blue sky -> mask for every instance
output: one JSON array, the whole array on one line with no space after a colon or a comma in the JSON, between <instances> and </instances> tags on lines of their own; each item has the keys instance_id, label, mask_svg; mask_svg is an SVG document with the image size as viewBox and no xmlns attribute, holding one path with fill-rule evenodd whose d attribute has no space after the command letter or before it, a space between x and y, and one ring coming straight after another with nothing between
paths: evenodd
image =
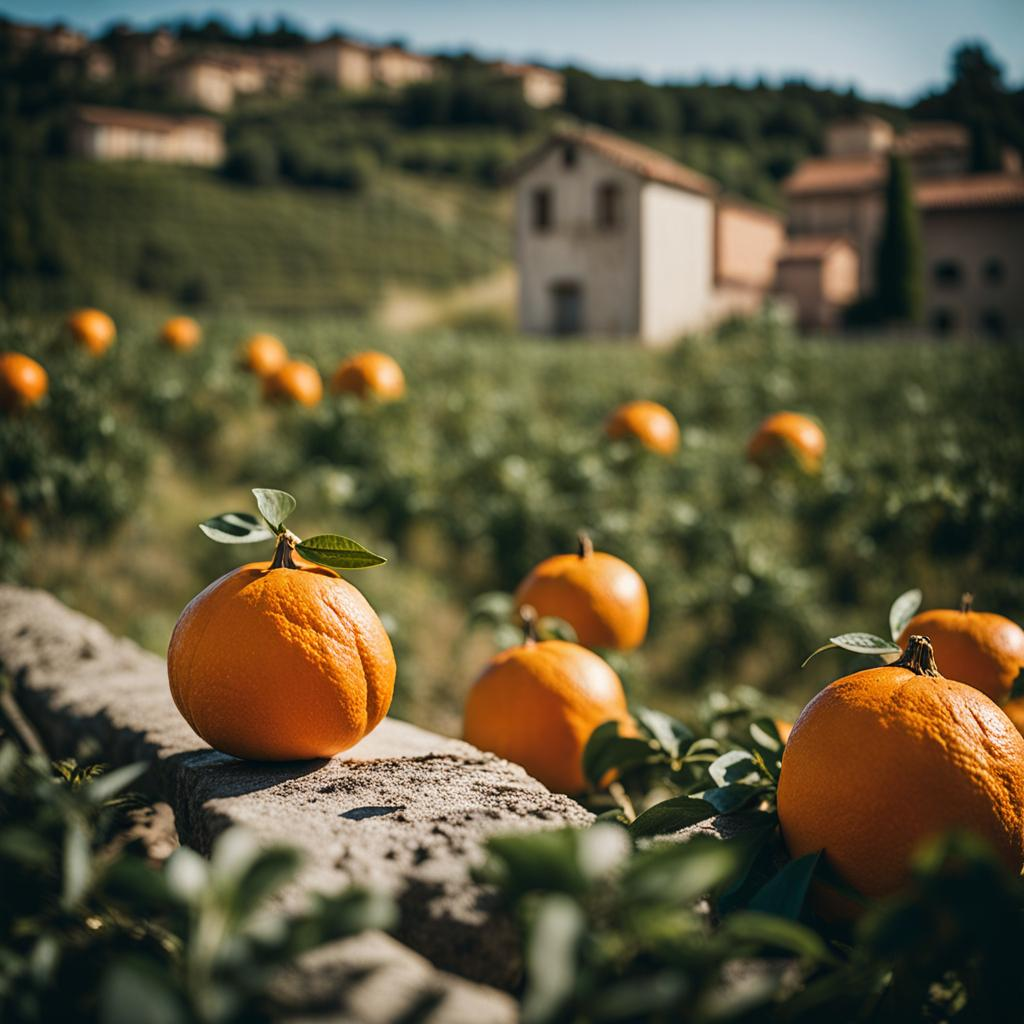
<instances>
[{"instance_id":1,"label":"blue sky","mask_svg":"<svg viewBox=\"0 0 1024 1024\"><path fill-rule=\"evenodd\" d=\"M950 49L961 39L983 39L1004 66L1012 83L1024 84L1024 0L350 0L292 0L288 3L169 0L0 0L0 12L18 19L47 21L59 18L92 31L122 17L144 24L181 15L202 16L213 10L245 25L255 16L272 20L281 12L315 33L336 26L374 39L404 38L412 46L429 50L470 48L483 55L575 63L608 73L635 74L652 80L738 77L746 81L762 74L771 81L794 75L843 87L852 84L873 96L905 100L945 81Z\"/></svg>"}]
</instances>

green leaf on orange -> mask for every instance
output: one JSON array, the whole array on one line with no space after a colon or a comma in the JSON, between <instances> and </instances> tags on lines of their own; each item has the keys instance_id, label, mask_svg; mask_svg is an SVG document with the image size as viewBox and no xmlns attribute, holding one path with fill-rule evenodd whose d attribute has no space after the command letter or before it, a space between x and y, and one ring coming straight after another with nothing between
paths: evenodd
<instances>
[{"instance_id":1,"label":"green leaf on orange","mask_svg":"<svg viewBox=\"0 0 1024 1024\"><path fill-rule=\"evenodd\" d=\"M915 588L905 592L895 599L889 611L889 621L891 636L894 642L898 640L907 625L921 606L923 596L921 590Z\"/></svg>"},{"instance_id":2,"label":"green leaf on orange","mask_svg":"<svg viewBox=\"0 0 1024 1024\"><path fill-rule=\"evenodd\" d=\"M284 524L289 515L295 510L297 504L296 500L291 494L279 490L263 488L253 488L252 492L256 500L259 512L275 534L281 533L284 528Z\"/></svg>"},{"instance_id":3,"label":"green leaf on orange","mask_svg":"<svg viewBox=\"0 0 1024 1024\"><path fill-rule=\"evenodd\" d=\"M901 648L890 641L872 634L860 632L852 632L831 637L828 642L811 653L802 663L801 668L805 667L813 657L825 651L837 648L860 654L884 655L901 653Z\"/></svg>"},{"instance_id":4,"label":"green leaf on orange","mask_svg":"<svg viewBox=\"0 0 1024 1024\"><path fill-rule=\"evenodd\" d=\"M318 564L338 569L360 569L385 564L387 559L370 551L350 538L332 534L325 534L306 539L296 545L296 551L303 557Z\"/></svg>"},{"instance_id":5,"label":"green leaf on orange","mask_svg":"<svg viewBox=\"0 0 1024 1024\"><path fill-rule=\"evenodd\" d=\"M228 544L249 543L273 539L274 533L262 524L256 516L246 513L232 512L213 517L199 524L200 530L208 537L216 542Z\"/></svg>"}]
</instances>

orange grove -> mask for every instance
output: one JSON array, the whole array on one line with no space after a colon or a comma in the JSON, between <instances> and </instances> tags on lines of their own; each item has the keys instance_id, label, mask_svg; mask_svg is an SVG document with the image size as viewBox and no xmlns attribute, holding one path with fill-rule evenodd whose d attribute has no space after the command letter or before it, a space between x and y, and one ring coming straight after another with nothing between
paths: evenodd
<instances>
[{"instance_id":1,"label":"orange grove","mask_svg":"<svg viewBox=\"0 0 1024 1024\"><path fill-rule=\"evenodd\" d=\"M605 433L610 439L633 438L650 450L662 455L672 455L679 447L680 433L678 423L672 413L662 405L652 401L638 400L625 403L614 410L605 422Z\"/></svg>"},{"instance_id":2,"label":"orange grove","mask_svg":"<svg viewBox=\"0 0 1024 1024\"><path fill-rule=\"evenodd\" d=\"M405 392L405 379L402 369L392 357L376 351L367 351L348 358L338 366L331 379L331 389L333 393L352 393L364 399L374 398L380 401L393 401L401 398Z\"/></svg>"},{"instance_id":3,"label":"orange grove","mask_svg":"<svg viewBox=\"0 0 1024 1024\"><path fill-rule=\"evenodd\" d=\"M112 319L105 313L97 309L85 308L73 312L66 321L66 325L74 341L94 356L102 355L116 339L116 328Z\"/></svg>"},{"instance_id":4,"label":"orange grove","mask_svg":"<svg viewBox=\"0 0 1024 1024\"><path fill-rule=\"evenodd\" d=\"M0 353L0 409L10 412L24 410L39 402L48 392L48 376L46 370L37 361L26 355L16 352Z\"/></svg>"}]
</instances>

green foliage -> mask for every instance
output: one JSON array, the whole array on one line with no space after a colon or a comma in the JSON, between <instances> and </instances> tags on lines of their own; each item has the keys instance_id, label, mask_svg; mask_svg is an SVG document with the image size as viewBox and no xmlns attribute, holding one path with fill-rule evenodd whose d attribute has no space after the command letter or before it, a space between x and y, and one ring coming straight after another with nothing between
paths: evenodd
<instances>
[{"instance_id":1,"label":"green foliage","mask_svg":"<svg viewBox=\"0 0 1024 1024\"><path fill-rule=\"evenodd\" d=\"M188 848L179 848L161 865L153 865L135 845L115 842L126 822L123 789L139 776L142 765L102 772L64 761L52 766L37 756L22 757L11 743L0 744L0 875L4 884L0 906L0 1018L27 1022L65 1020L111 1024L145 1019L173 1024L224 1024L272 1019L268 989L276 970L305 951L368 928L388 927L394 916L389 901L356 888L334 897L313 897L308 910L287 918L268 904L294 876L299 864L297 852L285 847L261 848L245 830L231 829L217 838L209 862Z\"/></svg>"},{"instance_id":2,"label":"green foliage","mask_svg":"<svg viewBox=\"0 0 1024 1024\"><path fill-rule=\"evenodd\" d=\"M909 165L905 157L892 154L889 161L889 174L886 192L886 214L878 250L876 293L879 313L884 321L914 324L921 320L923 309L923 271L919 216L913 194L913 184Z\"/></svg>"}]
</instances>

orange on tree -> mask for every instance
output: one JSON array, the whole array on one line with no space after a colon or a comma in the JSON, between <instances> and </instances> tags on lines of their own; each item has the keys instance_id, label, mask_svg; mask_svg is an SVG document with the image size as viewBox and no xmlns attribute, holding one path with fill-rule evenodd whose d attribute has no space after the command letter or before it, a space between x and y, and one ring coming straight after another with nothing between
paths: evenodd
<instances>
[{"instance_id":1,"label":"orange on tree","mask_svg":"<svg viewBox=\"0 0 1024 1024\"><path fill-rule=\"evenodd\" d=\"M663 455L670 455L678 449L680 436L678 422L670 411L662 405L652 401L638 400L625 403L614 410L605 421L605 434L612 439L633 438L650 450Z\"/></svg>"},{"instance_id":2,"label":"orange on tree","mask_svg":"<svg viewBox=\"0 0 1024 1024\"><path fill-rule=\"evenodd\" d=\"M331 389L334 394L351 393L365 399L374 398L380 401L393 401L401 398L405 392L405 379L402 369L392 357L376 351L367 351L352 356L341 363L331 378Z\"/></svg>"},{"instance_id":3,"label":"orange on tree","mask_svg":"<svg viewBox=\"0 0 1024 1024\"><path fill-rule=\"evenodd\" d=\"M85 308L73 312L66 321L66 325L74 341L95 356L102 355L110 346L116 338L116 328L113 320L105 313L97 309Z\"/></svg>"},{"instance_id":4,"label":"orange on tree","mask_svg":"<svg viewBox=\"0 0 1024 1024\"><path fill-rule=\"evenodd\" d=\"M582 765L582 753L593 731L604 722L614 720L633 728L620 678L604 660L583 646L560 640L536 641L534 629L535 611L525 607L522 614L528 630L524 642L495 656L472 685L464 710L464 737L469 743L518 764L554 792L580 793L586 786Z\"/></svg>"},{"instance_id":5,"label":"orange on tree","mask_svg":"<svg viewBox=\"0 0 1024 1024\"><path fill-rule=\"evenodd\" d=\"M26 355L16 352L0 353L0 409L9 412L21 411L35 405L46 395L48 388L48 376L46 371L37 361Z\"/></svg>"},{"instance_id":6,"label":"orange on tree","mask_svg":"<svg viewBox=\"0 0 1024 1024\"><path fill-rule=\"evenodd\" d=\"M628 563L610 554L595 551L589 537L580 533L578 554L553 556L539 563L520 584L515 595L516 606L529 605L541 616L555 616L568 622L575 630L579 643L585 646L630 650L640 645L645 638L649 614L648 592L643 579Z\"/></svg>"},{"instance_id":7,"label":"orange on tree","mask_svg":"<svg viewBox=\"0 0 1024 1024\"><path fill-rule=\"evenodd\" d=\"M199 324L192 318L185 316L176 316L166 321L161 329L159 337L161 342L168 347L176 351L188 351L195 347L201 340L201 329Z\"/></svg>"},{"instance_id":8,"label":"orange on tree","mask_svg":"<svg viewBox=\"0 0 1024 1024\"><path fill-rule=\"evenodd\" d=\"M283 523L296 504L293 498L281 491L254 490L266 529L255 516L234 512L207 520L201 527L210 538L230 544L275 538L277 543L273 560L246 564L224 575L196 596L183 611L173 631L168 652L168 674L172 696L180 712L200 737L220 751L247 759L280 760L329 757L352 746L374 729L387 713L393 694L396 664L390 641L382 623L361 593L333 570L373 566L385 561L348 539L328 534L300 541Z\"/></svg>"},{"instance_id":9,"label":"orange on tree","mask_svg":"<svg viewBox=\"0 0 1024 1024\"><path fill-rule=\"evenodd\" d=\"M914 635L897 663L844 676L823 689L805 708L794 725L783 755L777 798L779 821L786 844L793 858L820 851L843 883L871 899L894 893L907 879L911 854L921 842L954 829L970 830L989 842L1002 860L1017 874L1024 862L1024 739L1000 708L975 688L940 676L928 638ZM853 906L832 887L822 902L826 914L848 916Z\"/></svg>"},{"instance_id":10,"label":"orange on tree","mask_svg":"<svg viewBox=\"0 0 1024 1024\"><path fill-rule=\"evenodd\" d=\"M283 343L275 336L264 333L258 333L249 337L244 343L242 357L245 368L260 378L270 377L288 362L288 352Z\"/></svg>"},{"instance_id":11,"label":"orange on tree","mask_svg":"<svg viewBox=\"0 0 1024 1024\"><path fill-rule=\"evenodd\" d=\"M1011 620L998 614L973 611L973 596L964 594L960 609L938 609L918 613L909 621L898 641L902 646L911 634L926 634L932 642L937 662L945 673L980 690L998 703L1003 703L1009 696L1015 680L1024 667L1024 629Z\"/></svg>"},{"instance_id":12,"label":"orange on tree","mask_svg":"<svg viewBox=\"0 0 1024 1024\"><path fill-rule=\"evenodd\" d=\"M765 467L788 455L795 459L800 468L809 473L818 472L826 450L826 439L822 428L812 419L799 413L784 411L769 416L759 426L750 440L747 451L749 460L760 466Z\"/></svg>"},{"instance_id":13,"label":"orange on tree","mask_svg":"<svg viewBox=\"0 0 1024 1024\"><path fill-rule=\"evenodd\" d=\"M323 394L323 386L321 377L317 369L310 363L299 360L289 360L274 373L264 379L264 395L267 399L288 401L311 407L319 403Z\"/></svg>"}]
</instances>

